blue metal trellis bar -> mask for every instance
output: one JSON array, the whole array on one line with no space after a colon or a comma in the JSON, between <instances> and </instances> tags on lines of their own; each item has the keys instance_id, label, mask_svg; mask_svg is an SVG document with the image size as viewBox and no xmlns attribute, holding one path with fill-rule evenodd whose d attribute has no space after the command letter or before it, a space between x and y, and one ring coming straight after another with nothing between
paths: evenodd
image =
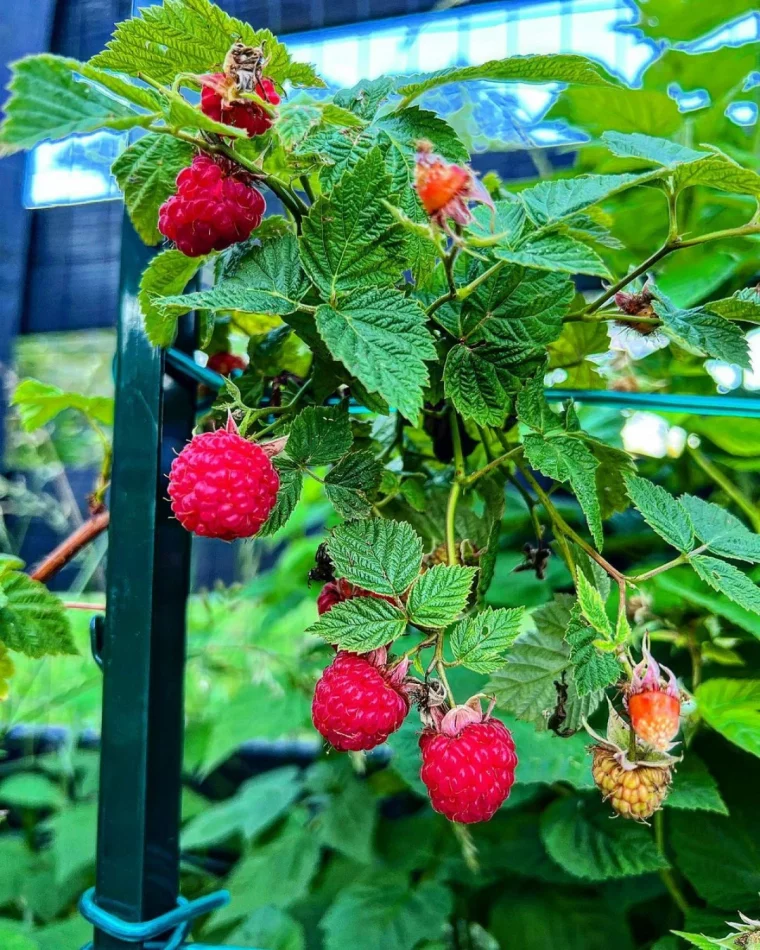
<instances>
[{"instance_id":1,"label":"blue metal trellis bar","mask_svg":"<svg viewBox=\"0 0 760 950\"><path fill-rule=\"evenodd\" d=\"M559 387L544 390L547 400L555 402L570 399L592 405L600 405L624 409L687 413L696 415L733 416L760 418L760 397L743 397L724 395L710 396L691 394L653 393L632 393L603 390L566 389ZM172 348L167 351L167 362L185 375L212 389L219 389L223 384L223 377L213 371L199 365L187 354Z\"/></svg>"}]
</instances>

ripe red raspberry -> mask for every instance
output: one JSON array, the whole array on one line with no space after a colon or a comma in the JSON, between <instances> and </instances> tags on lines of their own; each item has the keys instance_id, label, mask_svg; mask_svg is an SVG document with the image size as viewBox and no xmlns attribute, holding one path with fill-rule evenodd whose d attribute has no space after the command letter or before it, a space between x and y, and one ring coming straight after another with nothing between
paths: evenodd
<instances>
[{"instance_id":1,"label":"ripe red raspberry","mask_svg":"<svg viewBox=\"0 0 760 950\"><path fill-rule=\"evenodd\" d=\"M233 370L245 370L249 362L244 357L223 351L212 354L209 358L207 364L207 368L216 372L225 377L230 375Z\"/></svg>"},{"instance_id":2,"label":"ripe red raspberry","mask_svg":"<svg viewBox=\"0 0 760 950\"><path fill-rule=\"evenodd\" d=\"M267 519L275 504L279 483L279 477L268 456L261 447L241 437L231 419L226 428L196 435L172 463L168 490L173 512L184 528L200 536L230 540L254 536Z\"/></svg>"},{"instance_id":3,"label":"ripe red raspberry","mask_svg":"<svg viewBox=\"0 0 760 950\"><path fill-rule=\"evenodd\" d=\"M316 686L312 707L312 718L315 728L338 751L369 750L385 742L389 735L399 729L409 711L410 704L402 689L409 661L402 661L391 671L386 667L387 651L382 648L363 655L340 651L332 662L323 672Z\"/></svg>"},{"instance_id":4,"label":"ripe red raspberry","mask_svg":"<svg viewBox=\"0 0 760 950\"><path fill-rule=\"evenodd\" d=\"M635 668L632 680L627 690L625 700L633 729L638 737L659 751L667 752L680 728L680 713L681 709L680 692L674 675L666 666L661 669L668 674L668 682L663 681L660 667L645 645L643 652L644 659Z\"/></svg>"},{"instance_id":5,"label":"ripe red raspberry","mask_svg":"<svg viewBox=\"0 0 760 950\"><path fill-rule=\"evenodd\" d=\"M428 142L422 141L417 143L418 150L415 171L415 188L425 210L432 220L442 227L446 227L449 218L462 225L468 225L472 220L472 215L466 202L473 200L485 203L493 210L493 202L488 192L470 168L448 163L441 157L432 153L432 145Z\"/></svg>"},{"instance_id":6,"label":"ripe red raspberry","mask_svg":"<svg viewBox=\"0 0 760 950\"><path fill-rule=\"evenodd\" d=\"M203 86L201 96L201 109L204 114L217 121L245 130L249 137L260 135L267 131L273 123L272 117L265 112L258 104L251 100L243 100L235 98L238 92L234 79L221 73L202 76ZM281 101L274 84L270 79L264 78L256 85L255 92L260 98L273 105L278 105Z\"/></svg>"},{"instance_id":7,"label":"ripe red raspberry","mask_svg":"<svg viewBox=\"0 0 760 950\"><path fill-rule=\"evenodd\" d=\"M177 175L177 192L163 203L159 211L158 231L170 240L187 256L194 257L206 254L213 250L222 250L237 242L245 240L260 223L266 207L263 195L245 181L239 168L231 162L217 162L205 154L198 154L190 166L185 168Z\"/></svg>"},{"instance_id":8,"label":"ripe red raspberry","mask_svg":"<svg viewBox=\"0 0 760 950\"><path fill-rule=\"evenodd\" d=\"M392 597L375 593L364 589L352 584L345 579L342 578L325 584L317 599L317 608L320 615L326 612L338 603L357 597L371 597L393 602Z\"/></svg>"},{"instance_id":9,"label":"ripe red raspberry","mask_svg":"<svg viewBox=\"0 0 760 950\"><path fill-rule=\"evenodd\" d=\"M471 823L489 820L508 797L515 778L517 759L513 739L508 729L498 720L483 716L478 699L465 705L456 707L445 714L437 727L426 728L420 737L419 743L422 755L421 779L428 789L433 809L454 822Z\"/></svg>"}]
</instances>

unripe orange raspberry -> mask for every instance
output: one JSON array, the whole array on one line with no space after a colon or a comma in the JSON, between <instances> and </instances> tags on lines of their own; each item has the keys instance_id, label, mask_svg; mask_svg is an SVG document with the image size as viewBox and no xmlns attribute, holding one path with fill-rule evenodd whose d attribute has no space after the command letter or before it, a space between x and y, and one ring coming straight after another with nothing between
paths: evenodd
<instances>
[{"instance_id":1,"label":"unripe orange raspberry","mask_svg":"<svg viewBox=\"0 0 760 950\"><path fill-rule=\"evenodd\" d=\"M592 748L593 757L592 774L595 783L617 814L624 818L642 821L646 821L660 808L668 793L671 781L671 768L667 766L656 766L639 763L629 764L626 769L619 762L613 749L599 744Z\"/></svg>"}]
</instances>

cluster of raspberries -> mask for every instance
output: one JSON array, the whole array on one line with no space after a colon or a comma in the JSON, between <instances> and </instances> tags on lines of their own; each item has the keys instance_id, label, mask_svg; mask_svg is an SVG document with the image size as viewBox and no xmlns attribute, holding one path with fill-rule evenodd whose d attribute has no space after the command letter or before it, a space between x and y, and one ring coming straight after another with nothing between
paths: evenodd
<instances>
[{"instance_id":1,"label":"cluster of raspberries","mask_svg":"<svg viewBox=\"0 0 760 950\"><path fill-rule=\"evenodd\" d=\"M159 210L158 230L186 256L195 257L222 250L238 242L246 240L260 224L266 208L264 197L253 185L251 176L232 160L200 153L194 157L191 165L180 172L176 180L176 193L166 200ZM202 77L201 111L212 119L245 130L249 136L262 135L272 124L272 118L257 102L236 99L237 90L230 78L222 73ZM271 79L262 78L255 88L256 94L263 100L273 105L279 104L280 98Z\"/></svg>"},{"instance_id":2,"label":"cluster of raspberries","mask_svg":"<svg viewBox=\"0 0 760 950\"><path fill-rule=\"evenodd\" d=\"M483 714L478 699L444 713L431 710L432 723L422 730L419 741L422 758L421 778L428 790L433 808L454 822L471 823L489 820L507 798L514 782L517 759L511 733L500 721ZM361 655L341 650L322 674L316 686L312 708L312 718L317 731L339 751L367 751L381 744L402 725L411 707L411 683L407 678L408 660L389 661L386 648ZM325 585L318 602L321 614L339 602L355 596L377 596L340 580Z\"/></svg>"}]
</instances>

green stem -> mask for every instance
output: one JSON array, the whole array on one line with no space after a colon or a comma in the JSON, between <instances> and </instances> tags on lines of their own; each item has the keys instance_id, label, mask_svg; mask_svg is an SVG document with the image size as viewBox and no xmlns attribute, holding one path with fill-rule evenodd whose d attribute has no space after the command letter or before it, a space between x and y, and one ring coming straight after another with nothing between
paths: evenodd
<instances>
[{"instance_id":1,"label":"green stem","mask_svg":"<svg viewBox=\"0 0 760 950\"><path fill-rule=\"evenodd\" d=\"M668 868L659 870L661 879L672 899L682 914L687 914L690 909L689 903L678 884L672 870ZM655 813L654 820L655 842L659 853L667 859L665 843L664 818L664 812L661 810Z\"/></svg>"},{"instance_id":2,"label":"green stem","mask_svg":"<svg viewBox=\"0 0 760 950\"><path fill-rule=\"evenodd\" d=\"M608 289L588 306L584 313L592 314L633 280L643 274L665 256L677 250L697 246L715 241L739 237L749 236L760 233L760 221L753 221L738 227L713 232L693 238L685 239L669 236L663 245L640 265Z\"/></svg>"},{"instance_id":3,"label":"green stem","mask_svg":"<svg viewBox=\"0 0 760 950\"><path fill-rule=\"evenodd\" d=\"M629 582L634 585L652 578L658 575L681 565L688 563L691 558L702 553L708 549L708 544L703 544L687 554L681 554L676 558L660 566L642 574L631 577L625 579Z\"/></svg>"},{"instance_id":4,"label":"green stem","mask_svg":"<svg viewBox=\"0 0 760 950\"><path fill-rule=\"evenodd\" d=\"M315 195L308 177L307 175L303 175L299 179L304 191L308 198L310 203L313 205L315 201Z\"/></svg>"},{"instance_id":5,"label":"green stem","mask_svg":"<svg viewBox=\"0 0 760 950\"><path fill-rule=\"evenodd\" d=\"M296 195L291 191L285 183L274 177L265 173L251 161L238 153L224 143L212 143L200 137L187 133L182 130L168 127L151 125L147 130L159 134L168 134L178 139L188 143L203 151L224 155L252 173L275 194L295 217L298 222L309 210L306 204Z\"/></svg>"},{"instance_id":6,"label":"green stem","mask_svg":"<svg viewBox=\"0 0 760 950\"><path fill-rule=\"evenodd\" d=\"M435 649L434 661L436 670L444 686L449 704L452 708L457 705L455 698L448 681L443 654L444 631L440 630L437 635Z\"/></svg>"},{"instance_id":7,"label":"green stem","mask_svg":"<svg viewBox=\"0 0 760 950\"><path fill-rule=\"evenodd\" d=\"M509 460L522 454L524 446L520 445L494 459L482 468L472 473L468 476L462 479L462 483L463 487L468 487L478 480Z\"/></svg>"},{"instance_id":8,"label":"green stem","mask_svg":"<svg viewBox=\"0 0 760 950\"><path fill-rule=\"evenodd\" d=\"M535 492L538 497L556 529L580 547L585 553L599 564L619 585L626 582L624 575L613 566L589 544L565 521L544 491L528 469L518 463L520 470Z\"/></svg>"},{"instance_id":9,"label":"green stem","mask_svg":"<svg viewBox=\"0 0 760 950\"><path fill-rule=\"evenodd\" d=\"M458 561L456 538L456 510L461 494L463 481L465 474L465 466L458 421L456 412L452 410L450 414L450 421L454 455L455 471L450 490L446 514L446 540L449 564L456 565Z\"/></svg>"},{"instance_id":10,"label":"green stem","mask_svg":"<svg viewBox=\"0 0 760 950\"><path fill-rule=\"evenodd\" d=\"M593 314L633 280L642 275L660 260L676 248L667 242L641 264L605 291L590 304L583 313L586 315Z\"/></svg>"},{"instance_id":11,"label":"green stem","mask_svg":"<svg viewBox=\"0 0 760 950\"><path fill-rule=\"evenodd\" d=\"M699 466L725 493L749 519L755 532L760 532L760 511L746 495L702 452L697 448L687 446L687 450L692 458Z\"/></svg>"}]
</instances>

